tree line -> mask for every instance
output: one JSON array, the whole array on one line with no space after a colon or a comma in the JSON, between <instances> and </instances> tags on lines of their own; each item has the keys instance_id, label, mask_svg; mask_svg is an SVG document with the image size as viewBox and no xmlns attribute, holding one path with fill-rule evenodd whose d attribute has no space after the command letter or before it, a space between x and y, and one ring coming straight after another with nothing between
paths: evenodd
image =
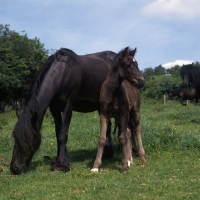
<instances>
[{"instance_id":1,"label":"tree line","mask_svg":"<svg viewBox=\"0 0 200 200\"><path fill-rule=\"evenodd\" d=\"M27 93L30 87L30 85L36 74L47 59L48 57L49 50L45 49L44 46L36 36L33 40L29 38L24 30L21 34L11 30L9 25L4 25L0 24L0 102L6 102L6 104L13 104L14 101L22 99L25 99ZM145 78L146 83L144 88L141 91L144 98L160 99L162 95L167 93L171 89L176 88L181 86L180 70L181 66L177 65L169 69L166 69L160 65L154 68L149 67L143 70L142 72ZM194 63L198 66L200 66L199 62Z\"/></svg>"}]
</instances>

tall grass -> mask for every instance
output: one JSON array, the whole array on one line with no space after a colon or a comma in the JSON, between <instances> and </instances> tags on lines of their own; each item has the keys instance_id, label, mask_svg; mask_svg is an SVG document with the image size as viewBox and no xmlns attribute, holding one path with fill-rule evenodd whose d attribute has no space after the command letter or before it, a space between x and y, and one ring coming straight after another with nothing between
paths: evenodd
<instances>
[{"instance_id":1,"label":"tall grass","mask_svg":"<svg viewBox=\"0 0 200 200\"><path fill-rule=\"evenodd\" d=\"M37 153L35 154L27 172L17 176L11 175L8 165L12 156L13 140L11 136L13 128L17 120L13 111L0 114L0 167L3 171L0 174L0 199L104 199L198 199L199 195L198 191L200 186L200 139L199 135L200 121L200 106L180 106L179 103L168 102L164 105L160 103L142 102L141 111L141 121L143 132L143 143L147 156L147 165L141 168L138 157L134 159L134 163L126 174L121 173L121 156L117 149L117 143L113 142L115 153L113 158L109 160L104 160L100 172L96 174L90 172L96 154L99 131L99 117L97 112L86 114L74 112L69 132L68 148L71 162L71 171L68 173L50 172L49 167L50 163L54 160L56 153L56 141L53 120L48 110L45 116L42 129L42 143ZM49 156L50 160L47 159L43 156Z\"/></svg>"}]
</instances>

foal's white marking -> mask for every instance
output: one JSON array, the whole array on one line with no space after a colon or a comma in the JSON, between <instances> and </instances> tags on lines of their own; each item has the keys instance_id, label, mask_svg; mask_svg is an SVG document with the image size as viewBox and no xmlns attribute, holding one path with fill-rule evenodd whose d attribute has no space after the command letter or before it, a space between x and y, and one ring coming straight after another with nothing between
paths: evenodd
<instances>
[{"instance_id":1,"label":"foal's white marking","mask_svg":"<svg viewBox=\"0 0 200 200\"><path fill-rule=\"evenodd\" d=\"M136 61L133 57L133 62L135 62Z\"/></svg>"},{"instance_id":2,"label":"foal's white marking","mask_svg":"<svg viewBox=\"0 0 200 200\"><path fill-rule=\"evenodd\" d=\"M94 168L89 171L93 172L98 172L100 170L98 168Z\"/></svg>"},{"instance_id":3,"label":"foal's white marking","mask_svg":"<svg viewBox=\"0 0 200 200\"><path fill-rule=\"evenodd\" d=\"M131 160L128 160L128 166L129 168L132 163L133 165L133 159L131 157Z\"/></svg>"}]
</instances>

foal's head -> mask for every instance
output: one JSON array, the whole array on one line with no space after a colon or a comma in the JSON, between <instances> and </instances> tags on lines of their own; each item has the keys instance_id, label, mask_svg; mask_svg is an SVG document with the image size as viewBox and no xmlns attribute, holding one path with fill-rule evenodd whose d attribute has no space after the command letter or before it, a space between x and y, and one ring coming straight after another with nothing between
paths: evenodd
<instances>
[{"instance_id":1,"label":"foal's head","mask_svg":"<svg viewBox=\"0 0 200 200\"><path fill-rule=\"evenodd\" d=\"M138 67L138 64L134 57L136 53L136 48L130 52L129 47L127 47L122 51L121 52L117 57L114 63L114 65L118 67L119 76L122 78L127 80L133 84L140 88L144 86L145 80L144 82L144 78Z\"/></svg>"}]
</instances>

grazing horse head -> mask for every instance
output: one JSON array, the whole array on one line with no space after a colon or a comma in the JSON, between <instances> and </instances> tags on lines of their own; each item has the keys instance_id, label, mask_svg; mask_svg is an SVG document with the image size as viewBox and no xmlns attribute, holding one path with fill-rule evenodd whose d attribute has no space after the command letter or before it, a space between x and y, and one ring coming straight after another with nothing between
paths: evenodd
<instances>
[{"instance_id":1,"label":"grazing horse head","mask_svg":"<svg viewBox=\"0 0 200 200\"><path fill-rule=\"evenodd\" d=\"M27 167L33 156L36 151L40 145L41 141L41 135L37 133L36 123L35 118L34 116L30 117L31 118L30 125L29 122L24 119L28 118L29 112L23 112L20 116L18 123L17 123L13 132L13 137L15 142L13 152L10 168L13 174L17 175L21 173L22 172L26 171Z\"/></svg>"},{"instance_id":2,"label":"grazing horse head","mask_svg":"<svg viewBox=\"0 0 200 200\"><path fill-rule=\"evenodd\" d=\"M142 74L138 67L138 64L134 57L136 53L136 48L132 51L130 51L129 47L126 47L124 50L119 53L114 63L114 67L115 66L119 67L119 76L122 78L127 80L139 88L143 87L145 82Z\"/></svg>"}]
</instances>

